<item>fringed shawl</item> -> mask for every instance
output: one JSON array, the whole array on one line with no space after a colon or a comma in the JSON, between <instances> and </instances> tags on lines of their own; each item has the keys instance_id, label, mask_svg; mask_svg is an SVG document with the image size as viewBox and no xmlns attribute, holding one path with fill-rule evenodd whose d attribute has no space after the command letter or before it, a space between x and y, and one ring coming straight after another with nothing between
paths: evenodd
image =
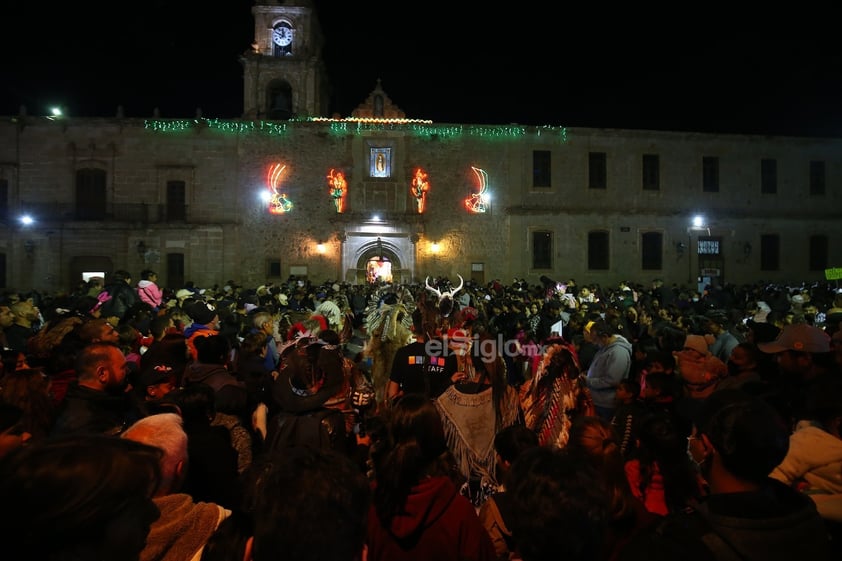
<instances>
[{"instance_id":1,"label":"fringed shawl","mask_svg":"<svg viewBox=\"0 0 842 561\"><path fill-rule=\"evenodd\" d=\"M518 421L519 407L516 391L510 387L500 412L502 422L500 427L496 426L496 412L490 387L476 394L468 394L458 391L453 384L436 399L436 404L441 414L446 438L461 474L466 478L478 477L485 482L496 484L496 456L493 444L496 432Z\"/></svg>"}]
</instances>

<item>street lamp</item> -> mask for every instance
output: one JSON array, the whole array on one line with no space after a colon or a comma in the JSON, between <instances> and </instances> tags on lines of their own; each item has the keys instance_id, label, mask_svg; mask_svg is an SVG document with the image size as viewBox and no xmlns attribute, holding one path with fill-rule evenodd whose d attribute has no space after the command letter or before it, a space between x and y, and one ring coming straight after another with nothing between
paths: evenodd
<instances>
[{"instance_id":1,"label":"street lamp","mask_svg":"<svg viewBox=\"0 0 842 561\"><path fill-rule=\"evenodd\" d=\"M691 225L687 228L688 236L688 249L689 253L688 258L688 285L692 286L693 256L696 256L697 269L699 264L698 257L699 253L698 249L698 245L694 248L692 241L692 235L693 231L707 231L709 235L709 228L707 225L704 215L699 214L692 216Z\"/></svg>"}]
</instances>

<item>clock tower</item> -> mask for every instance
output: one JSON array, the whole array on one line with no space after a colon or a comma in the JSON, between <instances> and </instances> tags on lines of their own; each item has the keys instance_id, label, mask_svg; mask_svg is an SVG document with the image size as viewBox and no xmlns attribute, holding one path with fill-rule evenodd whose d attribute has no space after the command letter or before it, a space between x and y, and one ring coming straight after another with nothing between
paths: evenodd
<instances>
[{"instance_id":1,"label":"clock tower","mask_svg":"<svg viewBox=\"0 0 842 561\"><path fill-rule=\"evenodd\" d=\"M250 49L240 57L244 70L244 100L243 119L287 119L299 116L327 116L329 96L326 70L322 58L323 35L311 0L294 0L290 2L266 0L258 0L259 4L252 8L255 25L254 41Z\"/></svg>"}]
</instances>

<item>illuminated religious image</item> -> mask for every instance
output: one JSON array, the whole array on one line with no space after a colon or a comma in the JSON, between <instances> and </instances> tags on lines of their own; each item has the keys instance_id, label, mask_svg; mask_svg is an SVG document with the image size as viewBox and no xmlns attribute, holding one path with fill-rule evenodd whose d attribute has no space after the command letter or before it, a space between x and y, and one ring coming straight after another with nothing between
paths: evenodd
<instances>
[{"instance_id":1,"label":"illuminated religious image","mask_svg":"<svg viewBox=\"0 0 842 561\"><path fill-rule=\"evenodd\" d=\"M381 282L392 283L392 263L389 261L380 257L374 257L367 262L366 267L366 277L368 283L377 283Z\"/></svg>"},{"instance_id":2,"label":"illuminated religious image","mask_svg":"<svg viewBox=\"0 0 842 561\"><path fill-rule=\"evenodd\" d=\"M425 210L427 193L429 189L429 183L427 180L428 174L420 168L417 168L414 175L411 186L410 191L412 195L416 200L417 212L422 215Z\"/></svg>"},{"instance_id":3,"label":"illuminated religious image","mask_svg":"<svg viewBox=\"0 0 842 561\"><path fill-rule=\"evenodd\" d=\"M286 169L286 165L276 164L270 169L267 179L269 189L269 212L273 214L283 214L288 212L293 208L293 204L286 194L280 188L281 179Z\"/></svg>"},{"instance_id":4,"label":"illuminated religious image","mask_svg":"<svg viewBox=\"0 0 842 561\"><path fill-rule=\"evenodd\" d=\"M391 148L370 148L370 164L369 177L386 178L391 177Z\"/></svg>"},{"instance_id":5,"label":"illuminated religious image","mask_svg":"<svg viewBox=\"0 0 842 561\"><path fill-rule=\"evenodd\" d=\"M331 169L327 177L329 185L329 193L333 200L337 213L342 213L345 209L345 204L347 192L347 182L343 173L334 169Z\"/></svg>"},{"instance_id":6,"label":"illuminated religious image","mask_svg":"<svg viewBox=\"0 0 842 561\"><path fill-rule=\"evenodd\" d=\"M471 166L471 168L478 179L479 189L477 193L474 193L464 200L465 207L472 213L483 213L487 212L490 204L490 198L487 192L488 174L482 169Z\"/></svg>"}]
</instances>

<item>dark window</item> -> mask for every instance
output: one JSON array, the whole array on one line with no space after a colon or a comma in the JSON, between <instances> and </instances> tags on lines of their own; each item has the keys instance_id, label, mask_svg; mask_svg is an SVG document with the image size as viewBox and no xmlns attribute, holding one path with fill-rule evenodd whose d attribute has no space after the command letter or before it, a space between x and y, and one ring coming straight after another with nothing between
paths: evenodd
<instances>
[{"instance_id":1,"label":"dark window","mask_svg":"<svg viewBox=\"0 0 842 561\"><path fill-rule=\"evenodd\" d=\"M267 263L267 277L272 278L281 278L281 264L280 260L268 260Z\"/></svg>"},{"instance_id":2,"label":"dark window","mask_svg":"<svg viewBox=\"0 0 842 561\"><path fill-rule=\"evenodd\" d=\"M662 269L663 235L659 232L647 232L642 235L641 244L641 267L645 270L658 270Z\"/></svg>"},{"instance_id":3,"label":"dark window","mask_svg":"<svg viewBox=\"0 0 842 561\"><path fill-rule=\"evenodd\" d=\"M0 221L4 221L8 220L9 207L9 203L8 199L9 195L9 186L8 179L0 178Z\"/></svg>"},{"instance_id":4,"label":"dark window","mask_svg":"<svg viewBox=\"0 0 842 561\"><path fill-rule=\"evenodd\" d=\"M532 269L552 269L552 232L548 231L536 231L532 233Z\"/></svg>"},{"instance_id":5,"label":"dark window","mask_svg":"<svg viewBox=\"0 0 842 561\"><path fill-rule=\"evenodd\" d=\"M533 153L533 187L551 187L551 151L535 150Z\"/></svg>"},{"instance_id":6,"label":"dark window","mask_svg":"<svg viewBox=\"0 0 842 561\"><path fill-rule=\"evenodd\" d=\"M607 189L607 158L605 153L601 152L591 152L589 155L589 189Z\"/></svg>"},{"instance_id":7,"label":"dark window","mask_svg":"<svg viewBox=\"0 0 842 561\"><path fill-rule=\"evenodd\" d=\"M166 255L167 275L167 282L166 286L175 289L183 287L185 283L184 254L180 253L169 253Z\"/></svg>"},{"instance_id":8,"label":"dark window","mask_svg":"<svg viewBox=\"0 0 842 561\"><path fill-rule=\"evenodd\" d=\"M654 190L656 191L660 189L659 178L659 155L645 154L642 160L642 186L644 190Z\"/></svg>"},{"instance_id":9,"label":"dark window","mask_svg":"<svg viewBox=\"0 0 842 561\"><path fill-rule=\"evenodd\" d=\"M810 161L810 174L809 181L810 195L818 196L825 195L825 182L826 178L825 171L825 161Z\"/></svg>"},{"instance_id":10,"label":"dark window","mask_svg":"<svg viewBox=\"0 0 842 561\"><path fill-rule=\"evenodd\" d=\"M719 157L711 157L703 157L703 192L719 192Z\"/></svg>"},{"instance_id":11,"label":"dark window","mask_svg":"<svg viewBox=\"0 0 842 561\"><path fill-rule=\"evenodd\" d=\"M0 288L7 288L7 261L5 253L0 253Z\"/></svg>"},{"instance_id":12,"label":"dark window","mask_svg":"<svg viewBox=\"0 0 842 561\"><path fill-rule=\"evenodd\" d=\"M186 183L183 181L168 181L166 187L166 216L168 221L182 221L186 219Z\"/></svg>"},{"instance_id":13,"label":"dark window","mask_svg":"<svg viewBox=\"0 0 842 561\"><path fill-rule=\"evenodd\" d=\"M608 232L600 231L589 232L588 237L588 269L595 270L605 270L609 269L609 239Z\"/></svg>"},{"instance_id":14,"label":"dark window","mask_svg":"<svg viewBox=\"0 0 842 561\"><path fill-rule=\"evenodd\" d=\"M106 171L99 169L93 169L90 168L78 170L76 174L76 217L80 220L103 220L106 216Z\"/></svg>"},{"instance_id":15,"label":"dark window","mask_svg":"<svg viewBox=\"0 0 842 561\"><path fill-rule=\"evenodd\" d=\"M766 194L777 194L777 163L775 159L761 159L761 193Z\"/></svg>"},{"instance_id":16,"label":"dark window","mask_svg":"<svg viewBox=\"0 0 842 561\"><path fill-rule=\"evenodd\" d=\"M814 235L809 237L809 270L814 271L822 271L828 268L828 237L824 235Z\"/></svg>"},{"instance_id":17,"label":"dark window","mask_svg":"<svg viewBox=\"0 0 842 561\"><path fill-rule=\"evenodd\" d=\"M761 235L761 260L760 269L766 271L775 271L779 270L780 264L780 240L778 235L769 234Z\"/></svg>"}]
</instances>

